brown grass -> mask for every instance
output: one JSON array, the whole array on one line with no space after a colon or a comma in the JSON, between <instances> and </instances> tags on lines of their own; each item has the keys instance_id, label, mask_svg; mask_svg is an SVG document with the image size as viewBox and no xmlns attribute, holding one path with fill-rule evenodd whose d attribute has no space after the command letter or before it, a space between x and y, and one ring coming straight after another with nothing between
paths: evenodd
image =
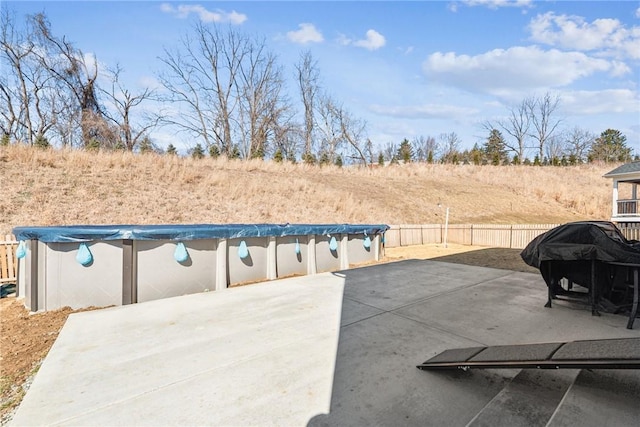
<instances>
[{"instance_id":1,"label":"brown grass","mask_svg":"<svg viewBox=\"0 0 640 427\"><path fill-rule=\"evenodd\" d=\"M437 205L450 206L450 223L559 223L584 219L608 219L611 209L611 182L601 176L617 165L596 164L570 167L492 166L412 164L370 169L351 167L312 167L298 164L214 159L197 160L151 154L139 155L118 152L94 153L77 150L43 150L22 146L0 147L0 234L10 233L13 227L28 225L197 223L360 223L413 224L443 222L444 210Z\"/></svg>"}]
</instances>

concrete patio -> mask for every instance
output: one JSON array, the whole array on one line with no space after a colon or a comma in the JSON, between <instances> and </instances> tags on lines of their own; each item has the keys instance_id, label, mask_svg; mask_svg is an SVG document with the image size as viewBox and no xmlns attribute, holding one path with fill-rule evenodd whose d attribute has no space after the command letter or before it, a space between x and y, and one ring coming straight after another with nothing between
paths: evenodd
<instances>
[{"instance_id":1,"label":"concrete patio","mask_svg":"<svg viewBox=\"0 0 640 427\"><path fill-rule=\"evenodd\" d=\"M71 315L34 380L10 425L76 425L349 426L580 425L584 426L637 425L640 413L640 372L633 370L572 370L550 371L509 369L426 372L415 366L446 349L477 346L615 338L640 338L640 324L633 330L626 329L626 316L607 314L593 318L588 308L561 303L545 309L546 287L540 275L427 260L409 260L336 272L278 280L209 293L191 295Z\"/></svg>"}]
</instances>

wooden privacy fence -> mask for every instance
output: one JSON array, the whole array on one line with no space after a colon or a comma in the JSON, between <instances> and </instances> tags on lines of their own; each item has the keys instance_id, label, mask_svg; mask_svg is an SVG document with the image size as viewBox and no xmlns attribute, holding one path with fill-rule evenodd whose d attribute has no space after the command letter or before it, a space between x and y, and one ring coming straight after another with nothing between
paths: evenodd
<instances>
[{"instance_id":1,"label":"wooden privacy fence","mask_svg":"<svg viewBox=\"0 0 640 427\"><path fill-rule=\"evenodd\" d=\"M451 224L446 227L442 224L424 224L422 225L391 225L389 230L385 234L385 247L392 247L439 243L444 243L446 233L446 242L457 244L522 249L535 237L559 225L560 224L533 224L511 225L475 224Z\"/></svg>"},{"instance_id":2,"label":"wooden privacy fence","mask_svg":"<svg viewBox=\"0 0 640 427\"><path fill-rule=\"evenodd\" d=\"M619 224L619 227L627 239L632 240L640 240L640 223L625 223L623 224Z\"/></svg>"},{"instance_id":3,"label":"wooden privacy fence","mask_svg":"<svg viewBox=\"0 0 640 427\"><path fill-rule=\"evenodd\" d=\"M447 243L505 248L524 249L530 241L539 235L562 224L529 224L507 225L483 224L449 224L447 228L442 224L430 224L416 225L406 224L404 225L390 225L390 229L385 234L385 247L393 247L439 243L445 243L445 234ZM624 236L630 240L640 240L640 223L616 224Z\"/></svg>"},{"instance_id":4,"label":"wooden privacy fence","mask_svg":"<svg viewBox=\"0 0 640 427\"><path fill-rule=\"evenodd\" d=\"M16 283L17 279L17 260L15 255L18 244L13 235L0 236L0 284L7 283Z\"/></svg>"}]
</instances>

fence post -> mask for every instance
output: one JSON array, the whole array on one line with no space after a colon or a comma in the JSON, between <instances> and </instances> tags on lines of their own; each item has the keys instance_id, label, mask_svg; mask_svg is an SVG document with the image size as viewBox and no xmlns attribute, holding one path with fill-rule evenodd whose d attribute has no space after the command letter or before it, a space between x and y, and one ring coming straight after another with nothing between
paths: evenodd
<instances>
[{"instance_id":1,"label":"fence post","mask_svg":"<svg viewBox=\"0 0 640 427\"><path fill-rule=\"evenodd\" d=\"M509 246L510 250L513 246L513 226L511 223L510 228L510 233Z\"/></svg>"}]
</instances>

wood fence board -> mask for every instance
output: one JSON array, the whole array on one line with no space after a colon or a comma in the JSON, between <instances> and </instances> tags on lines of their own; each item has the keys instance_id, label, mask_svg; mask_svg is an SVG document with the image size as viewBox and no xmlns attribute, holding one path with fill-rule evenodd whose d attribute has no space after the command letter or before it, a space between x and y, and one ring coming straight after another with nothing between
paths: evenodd
<instances>
[{"instance_id":1,"label":"wood fence board","mask_svg":"<svg viewBox=\"0 0 640 427\"><path fill-rule=\"evenodd\" d=\"M17 280L17 265L16 252L18 243L13 235L4 235L4 241L0 241L0 283L15 283Z\"/></svg>"},{"instance_id":2,"label":"wood fence board","mask_svg":"<svg viewBox=\"0 0 640 427\"><path fill-rule=\"evenodd\" d=\"M539 235L561 224L520 224L516 225L494 224L449 224L446 229L447 243L469 245L523 249L532 240ZM404 224L402 225L392 225L385 235L385 247L393 247L420 244L444 243L445 228L444 224L426 224L420 225ZM421 240L418 235L418 229L421 229ZM637 232L640 234L640 227Z\"/></svg>"},{"instance_id":3,"label":"wood fence board","mask_svg":"<svg viewBox=\"0 0 640 427\"><path fill-rule=\"evenodd\" d=\"M640 240L640 223L624 223L620 228L623 234L629 240Z\"/></svg>"},{"instance_id":4,"label":"wood fence board","mask_svg":"<svg viewBox=\"0 0 640 427\"><path fill-rule=\"evenodd\" d=\"M8 260L7 256L9 252L7 249L9 245L2 244L0 247L0 282L4 282L4 281L9 279Z\"/></svg>"}]
</instances>

